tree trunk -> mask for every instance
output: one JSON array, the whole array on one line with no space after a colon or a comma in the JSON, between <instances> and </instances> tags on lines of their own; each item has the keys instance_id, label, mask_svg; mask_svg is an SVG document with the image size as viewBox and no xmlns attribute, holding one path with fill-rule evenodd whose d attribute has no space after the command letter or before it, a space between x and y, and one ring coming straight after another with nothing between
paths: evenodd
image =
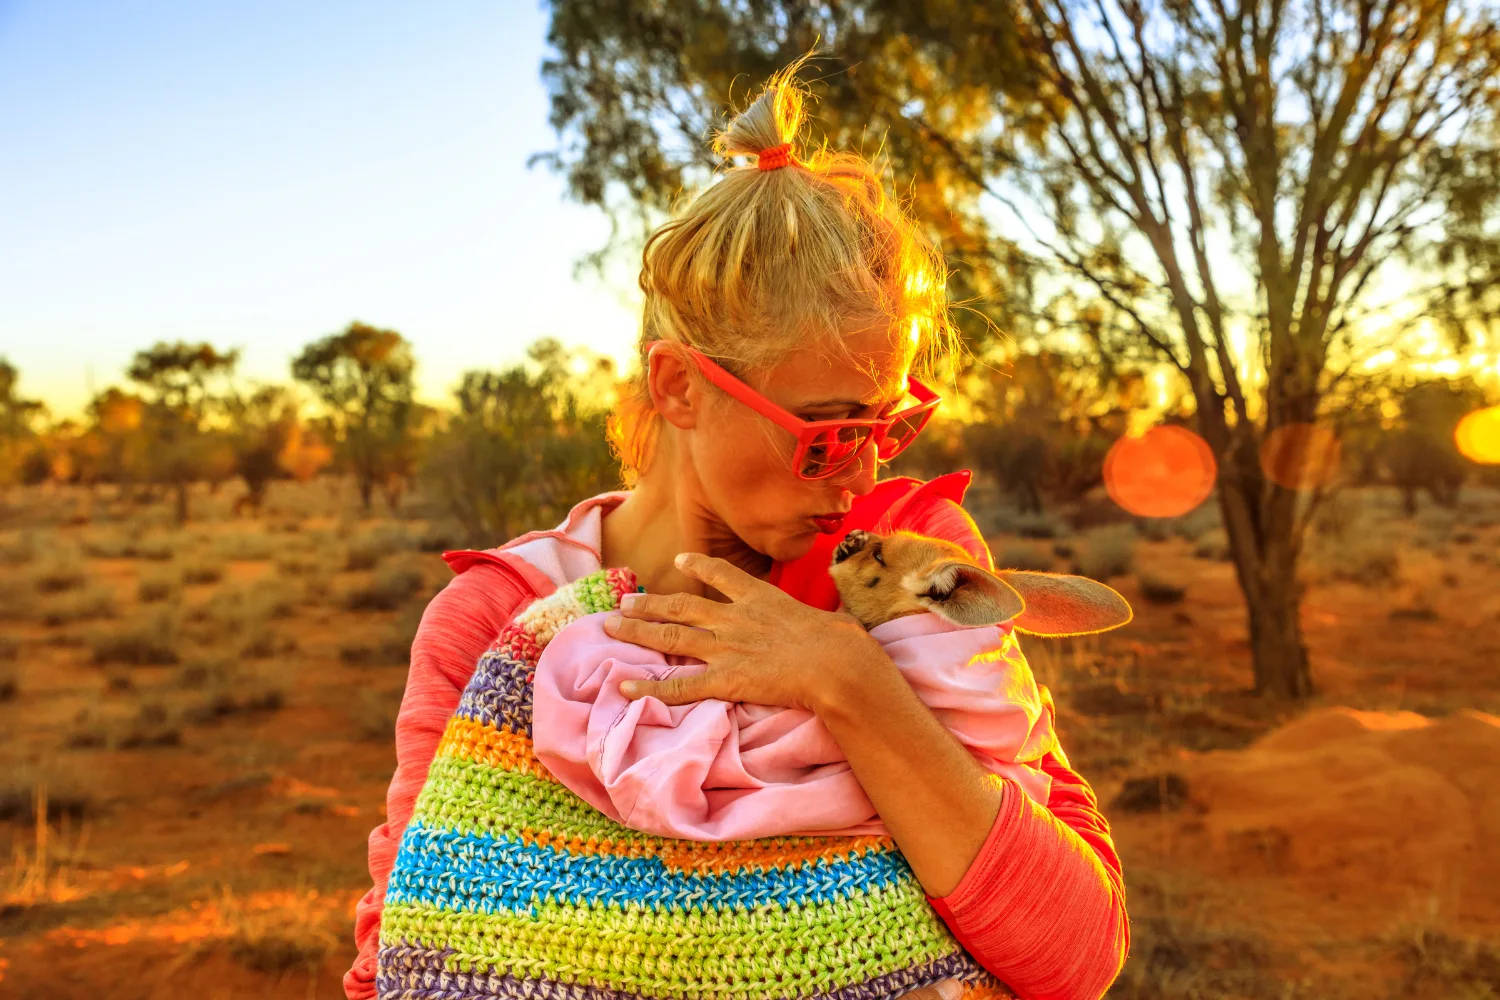
<instances>
[{"instance_id":1,"label":"tree trunk","mask_svg":"<svg viewBox=\"0 0 1500 1000\"><path fill-rule=\"evenodd\" d=\"M1286 510L1263 510L1259 503L1265 494L1257 477L1240 474L1233 483L1220 480L1221 509L1239 582L1246 601L1255 693L1268 697L1303 698L1313 693L1308 654L1303 640L1300 617L1301 586L1297 576L1298 545L1290 530L1270 530L1264 525L1278 515L1285 516Z\"/></svg>"},{"instance_id":2,"label":"tree trunk","mask_svg":"<svg viewBox=\"0 0 1500 1000\"><path fill-rule=\"evenodd\" d=\"M188 491L189 486L188 482L179 482L176 486L176 517L179 524L186 524L189 518Z\"/></svg>"},{"instance_id":3,"label":"tree trunk","mask_svg":"<svg viewBox=\"0 0 1500 1000\"><path fill-rule=\"evenodd\" d=\"M1284 698L1304 698L1314 693L1307 650L1303 638L1300 619L1300 592L1295 580L1278 582L1267 581L1256 595L1248 600L1249 630L1256 694Z\"/></svg>"},{"instance_id":4,"label":"tree trunk","mask_svg":"<svg viewBox=\"0 0 1500 1000\"><path fill-rule=\"evenodd\" d=\"M371 510L374 485L373 480L369 475L359 474L358 479L358 486L363 512L368 516Z\"/></svg>"}]
</instances>

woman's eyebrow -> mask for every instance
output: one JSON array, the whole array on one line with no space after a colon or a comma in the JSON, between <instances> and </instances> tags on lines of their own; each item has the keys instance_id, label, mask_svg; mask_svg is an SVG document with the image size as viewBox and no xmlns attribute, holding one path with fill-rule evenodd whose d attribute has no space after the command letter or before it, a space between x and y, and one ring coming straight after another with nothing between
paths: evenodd
<instances>
[{"instance_id":1,"label":"woman's eyebrow","mask_svg":"<svg viewBox=\"0 0 1500 1000\"><path fill-rule=\"evenodd\" d=\"M862 400L846 398L816 400L804 403L798 408L805 409L816 409L837 406L854 408L869 407L877 407L900 401L906 394L904 380L899 390L894 388L890 390L891 396L868 403Z\"/></svg>"}]
</instances>

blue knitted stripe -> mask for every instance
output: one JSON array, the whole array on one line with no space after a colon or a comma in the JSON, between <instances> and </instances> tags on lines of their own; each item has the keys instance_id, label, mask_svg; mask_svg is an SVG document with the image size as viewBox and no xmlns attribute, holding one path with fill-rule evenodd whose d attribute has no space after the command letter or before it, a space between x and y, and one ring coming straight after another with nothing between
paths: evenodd
<instances>
[{"instance_id":1,"label":"blue knitted stripe","mask_svg":"<svg viewBox=\"0 0 1500 1000\"><path fill-rule=\"evenodd\" d=\"M427 828L415 820L404 833L387 892L386 904L407 903L459 910L532 909L533 899L551 896L571 904L636 902L644 905L709 910L774 903L816 905L912 882L909 865L899 853L875 850L834 860L814 859L798 866L724 873L699 874L670 869L657 858L636 858L606 854L574 854L555 848L524 844L516 840Z\"/></svg>"}]
</instances>

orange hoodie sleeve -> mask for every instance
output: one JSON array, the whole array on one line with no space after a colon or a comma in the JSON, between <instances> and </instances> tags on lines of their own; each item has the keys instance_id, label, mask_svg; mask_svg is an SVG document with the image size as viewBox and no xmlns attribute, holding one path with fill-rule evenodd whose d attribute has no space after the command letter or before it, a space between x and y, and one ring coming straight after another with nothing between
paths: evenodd
<instances>
[{"instance_id":1,"label":"orange hoodie sleeve","mask_svg":"<svg viewBox=\"0 0 1500 1000\"><path fill-rule=\"evenodd\" d=\"M974 958L1026 1000L1098 1000L1123 968L1130 940L1123 876L1108 824L1088 783L1072 769L1061 747L1038 762L1053 780L1046 808L1035 803L1013 782L1005 779L1001 806L990 834L958 885L944 898L927 897L955 936ZM953 500L936 499L913 511L903 511L896 527L962 544L987 568L993 565L981 535L968 514ZM1050 692L1040 686L1047 711L1054 712Z\"/></svg>"},{"instance_id":2,"label":"orange hoodie sleeve","mask_svg":"<svg viewBox=\"0 0 1500 1000\"><path fill-rule=\"evenodd\" d=\"M413 640L407 684L395 727L397 766L387 792L386 820L371 831L368 840L368 865L373 884L356 905L355 926L356 959L342 981L349 1000L367 1000L374 997L380 918L389 876L402 838L445 728L478 661L508 620L536 595L512 569L497 562L479 562L454 577L428 604Z\"/></svg>"}]
</instances>

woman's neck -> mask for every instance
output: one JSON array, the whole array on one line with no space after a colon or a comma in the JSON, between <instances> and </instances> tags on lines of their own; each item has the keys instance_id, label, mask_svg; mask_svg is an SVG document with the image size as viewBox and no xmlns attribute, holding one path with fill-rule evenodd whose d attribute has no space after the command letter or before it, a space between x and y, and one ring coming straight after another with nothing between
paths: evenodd
<instances>
[{"instance_id":1,"label":"woman's neck","mask_svg":"<svg viewBox=\"0 0 1500 1000\"><path fill-rule=\"evenodd\" d=\"M602 557L605 568L629 567L649 593L692 593L720 600L723 595L678 571L672 561L679 552L692 551L719 557L763 580L769 575L774 560L752 549L720 523L700 502L683 498L682 491L649 476L642 476L626 498L603 516L601 524Z\"/></svg>"}]
</instances>

